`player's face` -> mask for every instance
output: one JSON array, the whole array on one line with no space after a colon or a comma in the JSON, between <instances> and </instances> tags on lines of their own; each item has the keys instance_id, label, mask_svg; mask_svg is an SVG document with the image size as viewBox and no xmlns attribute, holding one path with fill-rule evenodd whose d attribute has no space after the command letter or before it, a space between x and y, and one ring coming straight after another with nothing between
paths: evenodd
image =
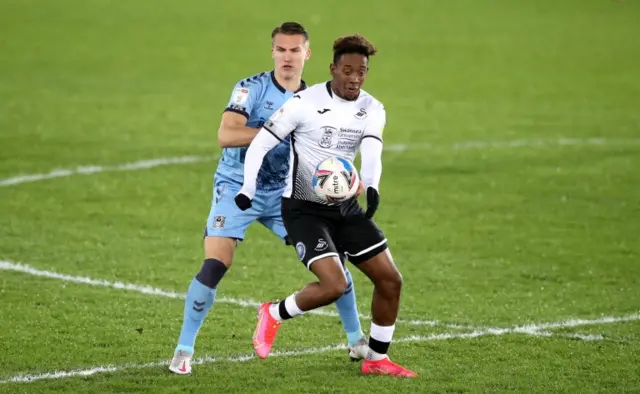
<instances>
[{"instance_id":1,"label":"player's face","mask_svg":"<svg viewBox=\"0 0 640 394\"><path fill-rule=\"evenodd\" d=\"M309 48L308 43L303 35L295 34L296 35L277 34L273 39L272 54L275 64L275 70L283 79L290 79L301 76L304 66L305 61L309 59L311 52Z\"/></svg>"},{"instance_id":2,"label":"player's face","mask_svg":"<svg viewBox=\"0 0 640 394\"><path fill-rule=\"evenodd\" d=\"M358 98L361 87L364 83L368 73L368 61L367 57L361 54L344 54L339 59L337 64L331 64L330 68L333 79L332 87L339 96L348 100L354 100Z\"/></svg>"}]
</instances>

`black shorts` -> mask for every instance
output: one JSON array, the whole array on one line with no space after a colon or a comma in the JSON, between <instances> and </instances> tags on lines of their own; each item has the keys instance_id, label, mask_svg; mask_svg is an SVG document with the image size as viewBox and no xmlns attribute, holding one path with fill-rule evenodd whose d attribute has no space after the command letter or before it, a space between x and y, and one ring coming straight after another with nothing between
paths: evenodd
<instances>
[{"instance_id":1,"label":"black shorts","mask_svg":"<svg viewBox=\"0 0 640 394\"><path fill-rule=\"evenodd\" d=\"M286 198L282 198L282 218L290 240L295 246L299 258L308 269L314 261L326 257L333 256L340 257L338 251L346 253L348 260L355 264L365 261L375 256L387 248L387 241L384 235L372 219L367 218L364 211L355 199L346 202L339 206L328 206L308 201Z\"/></svg>"}]
</instances>

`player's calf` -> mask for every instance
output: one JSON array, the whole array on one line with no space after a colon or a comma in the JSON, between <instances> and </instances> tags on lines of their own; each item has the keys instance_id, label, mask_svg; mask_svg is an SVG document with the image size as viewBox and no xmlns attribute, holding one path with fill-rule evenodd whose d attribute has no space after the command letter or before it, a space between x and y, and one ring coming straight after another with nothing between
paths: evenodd
<instances>
[{"instance_id":1,"label":"player's calf","mask_svg":"<svg viewBox=\"0 0 640 394\"><path fill-rule=\"evenodd\" d=\"M312 283L303 288L300 292L293 293L284 300L277 303L266 303L261 305L258 312L258 321L253 337L253 347L260 358L268 357L282 321L290 319L300 315L307 311L330 304L342 296L347 288L348 282L336 252L335 256L326 257L312 262L312 271L318 276L319 282Z\"/></svg>"},{"instance_id":2,"label":"player's calf","mask_svg":"<svg viewBox=\"0 0 640 394\"><path fill-rule=\"evenodd\" d=\"M360 323L358 307L356 303L355 286L351 274L348 269L344 269L348 284L345 292L335 303L346 334L348 344L350 349L349 352L351 358L363 359L367 353L363 349L367 348L367 343ZM361 346L363 341L365 347Z\"/></svg>"},{"instance_id":3,"label":"player's calf","mask_svg":"<svg viewBox=\"0 0 640 394\"><path fill-rule=\"evenodd\" d=\"M375 301L371 308L373 308L372 313L379 324L386 325L394 324L397 318L399 307L403 281L401 274L397 271L394 272L385 277L377 279L373 282L374 286L374 297Z\"/></svg>"},{"instance_id":4,"label":"player's calf","mask_svg":"<svg viewBox=\"0 0 640 394\"><path fill-rule=\"evenodd\" d=\"M205 259L199 271L190 283L185 300L183 322L177 345L174 352L174 356L169 369L173 372L179 374L191 374L191 358L194 352L196 337L209 311L214 303L217 291L217 286L226 273L231 262L233 254L232 245L235 245L235 240L230 238L209 237L205 239Z\"/></svg>"},{"instance_id":5,"label":"player's calf","mask_svg":"<svg viewBox=\"0 0 640 394\"><path fill-rule=\"evenodd\" d=\"M399 303L402 286L402 277L394 263L389 251L386 249L357 266L374 282L374 293L372 303L372 319L369 343L369 350L362 367L362 374L379 374L410 377L417 376L414 372L392 362L387 355L392 340L399 307Z\"/></svg>"},{"instance_id":6,"label":"player's calf","mask_svg":"<svg viewBox=\"0 0 640 394\"><path fill-rule=\"evenodd\" d=\"M383 326L388 326L394 324L397 318L403 281L402 276L393 262L389 251L386 249L375 256L361 263L357 266L372 282L374 286L374 293L372 303L372 317L374 322Z\"/></svg>"},{"instance_id":7,"label":"player's calf","mask_svg":"<svg viewBox=\"0 0 640 394\"><path fill-rule=\"evenodd\" d=\"M177 346L175 350L177 352L182 351L190 354L194 354L194 349L196 336L202 324L213 304L217 293L217 285L227 271L227 267L220 261L215 259L205 259L199 272L191 282L188 289L185 300L183 324Z\"/></svg>"},{"instance_id":8,"label":"player's calf","mask_svg":"<svg viewBox=\"0 0 640 394\"><path fill-rule=\"evenodd\" d=\"M310 270L318 277L318 282L310 283L296 294L295 300L298 307L303 311L308 311L331 304L340 298L346 291L349 283L341 263L337 257L331 256L314 261L310 266Z\"/></svg>"}]
</instances>

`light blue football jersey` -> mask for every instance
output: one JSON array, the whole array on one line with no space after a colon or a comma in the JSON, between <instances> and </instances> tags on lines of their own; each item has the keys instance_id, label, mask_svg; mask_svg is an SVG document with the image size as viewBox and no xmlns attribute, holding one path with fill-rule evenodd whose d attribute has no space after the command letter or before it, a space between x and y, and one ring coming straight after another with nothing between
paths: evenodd
<instances>
[{"instance_id":1,"label":"light blue football jersey","mask_svg":"<svg viewBox=\"0 0 640 394\"><path fill-rule=\"evenodd\" d=\"M240 81L235 85L234 90L225 111L231 111L244 115L247 119L246 126L256 128L260 128L269 117L287 101L295 92L288 91L277 82L273 71L258 74ZM280 189L285 187L289 169L289 161L290 139L288 138L280 143L266 155L257 178L257 189L268 191ZM219 161L216 174L237 182L241 186L244 176L244 164L247 147L234 147L232 148L225 148ZM306 84L303 80L299 91L306 88Z\"/></svg>"}]
</instances>

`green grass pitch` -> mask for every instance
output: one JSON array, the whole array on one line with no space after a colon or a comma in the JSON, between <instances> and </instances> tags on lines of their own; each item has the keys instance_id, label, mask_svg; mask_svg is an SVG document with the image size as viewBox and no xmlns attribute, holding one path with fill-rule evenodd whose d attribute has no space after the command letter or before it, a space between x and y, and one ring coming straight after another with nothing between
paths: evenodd
<instances>
[{"instance_id":1,"label":"green grass pitch","mask_svg":"<svg viewBox=\"0 0 640 394\"><path fill-rule=\"evenodd\" d=\"M113 392L158 393L223 392L231 393L484 392L640 392L640 4L636 1L578 0L322 1L247 2L138 0L0 0L0 382L0 393ZM181 326L183 302L180 298L202 262L201 237L210 202L212 176L220 150L215 140L220 115L236 80L270 68L270 31L287 19L299 21L310 30L312 55L304 74L310 84L327 80L331 45L338 36L359 32L379 46L365 88L386 104L388 121L380 209L375 217L386 233L405 284L391 357L421 374L413 380L361 376L340 345L346 342L333 306L283 325L274 349L276 356L266 360L250 359L256 309L251 303L284 297L314 278L297 260L295 253L258 225L252 226L217 294L225 299L215 305L199 335L193 377L174 376L166 370ZM373 286L353 268L360 311L368 315Z\"/></svg>"}]
</instances>

